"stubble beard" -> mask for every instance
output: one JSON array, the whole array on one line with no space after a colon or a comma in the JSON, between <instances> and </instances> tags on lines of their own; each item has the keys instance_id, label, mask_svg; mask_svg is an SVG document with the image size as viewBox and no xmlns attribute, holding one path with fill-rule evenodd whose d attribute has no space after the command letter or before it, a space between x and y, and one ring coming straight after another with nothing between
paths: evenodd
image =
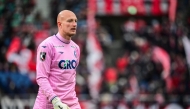
<instances>
[{"instance_id":1,"label":"stubble beard","mask_svg":"<svg viewBox=\"0 0 190 109\"><path fill-rule=\"evenodd\" d=\"M75 33L69 33L67 34L70 38L75 35L77 34Z\"/></svg>"},{"instance_id":2,"label":"stubble beard","mask_svg":"<svg viewBox=\"0 0 190 109\"><path fill-rule=\"evenodd\" d=\"M68 35L70 38L76 34L74 34L68 33Z\"/></svg>"}]
</instances>

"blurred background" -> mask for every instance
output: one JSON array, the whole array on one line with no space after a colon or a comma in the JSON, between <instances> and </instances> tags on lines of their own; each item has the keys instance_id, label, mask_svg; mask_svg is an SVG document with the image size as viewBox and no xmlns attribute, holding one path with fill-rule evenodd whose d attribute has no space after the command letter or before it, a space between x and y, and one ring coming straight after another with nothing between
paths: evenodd
<instances>
[{"instance_id":1,"label":"blurred background","mask_svg":"<svg viewBox=\"0 0 190 109\"><path fill-rule=\"evenodd\" d=\"M36 47L46 38L57 33L57 27L56 23L57 15L61 10L65 9L72 10L76 15L78 19L78 26L77 33L72 39L80 46L81 52L80 63L77 69L76 84L76 92L80 102L82 109L190 109L190 70L190 17L190 0L0 0L0 109L32 109L38 89L38 86L35 79L36 75Z\"/></svg>"}]
</instances>

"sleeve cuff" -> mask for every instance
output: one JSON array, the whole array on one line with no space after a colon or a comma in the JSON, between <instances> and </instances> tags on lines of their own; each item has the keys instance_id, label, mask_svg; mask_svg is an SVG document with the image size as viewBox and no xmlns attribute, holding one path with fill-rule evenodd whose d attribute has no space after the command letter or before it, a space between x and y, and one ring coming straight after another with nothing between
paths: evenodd
<instances>
[{"instance_id":1,"label":"sleeve cuff","mask_svg":"<svg viewBox=\"0 0 190 109\"><path fill-rule=\"evenodd\" d=\"M52 95L48 98L48 102L49 100L50 102L56 97L58 96L54 94Z\"/></svg>"}]
</instances>

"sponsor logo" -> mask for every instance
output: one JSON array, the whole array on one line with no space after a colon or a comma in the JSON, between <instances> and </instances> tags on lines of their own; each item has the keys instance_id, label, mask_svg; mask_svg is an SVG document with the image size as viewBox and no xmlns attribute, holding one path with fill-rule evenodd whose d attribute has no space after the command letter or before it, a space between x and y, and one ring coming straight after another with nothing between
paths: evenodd
<instances>
[{"instance_id":1,"label":"sponsor logo","mask_svg":"<svg viewBox=\"0 0 190 109\"><path fill-rule=\"evenodd\" d=\"M77 64L76 60L61 60L58 64L59 68L62 69L75 69L77 65Z\"/></svg>"},{"instance_id":2,"label":"sponsor logo","mask_svg":"<svg viewBox=\"0 0 190 109\"><path fill-rule=\"evenodd\" d=\"M59 105L59 107L58 105L59 109L63 109L64 108Z\"/></svg>"},{"instance_id":3,"label":"sponsor logo","mask_svg":"<svg viewBox=\"0 0 190 109\"><path fill-rule=\"evenodd\" d=\"M74 48L76 47L71 45L72 48Z\"/></svg>"},{"instance_id":4,"label":"sponsor logo","mask_svg":"<svg viewBox=\"0 0 190 109\"><path fill-rule=\"evenodd\" d=\"M52 46L56 48L59 47L65 47L63 45L59 45L57 46Z\"/></svg>"}]
</instances>

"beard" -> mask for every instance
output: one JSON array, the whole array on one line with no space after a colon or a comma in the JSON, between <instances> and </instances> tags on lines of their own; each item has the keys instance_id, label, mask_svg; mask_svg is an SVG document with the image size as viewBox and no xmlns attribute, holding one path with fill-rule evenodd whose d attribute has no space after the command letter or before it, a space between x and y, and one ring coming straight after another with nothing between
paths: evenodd
<instances>
[{"instance_id":1,"label":"beard","mask_svg":"<svg viewBox=\"0 0 190 109\"><path fill-rule=\"evenodd\" d=\"M75 32L70 33L72 32L66 34L70 37L71 37L75 35L77 33Z\"/></svg>"}]
</instances>

